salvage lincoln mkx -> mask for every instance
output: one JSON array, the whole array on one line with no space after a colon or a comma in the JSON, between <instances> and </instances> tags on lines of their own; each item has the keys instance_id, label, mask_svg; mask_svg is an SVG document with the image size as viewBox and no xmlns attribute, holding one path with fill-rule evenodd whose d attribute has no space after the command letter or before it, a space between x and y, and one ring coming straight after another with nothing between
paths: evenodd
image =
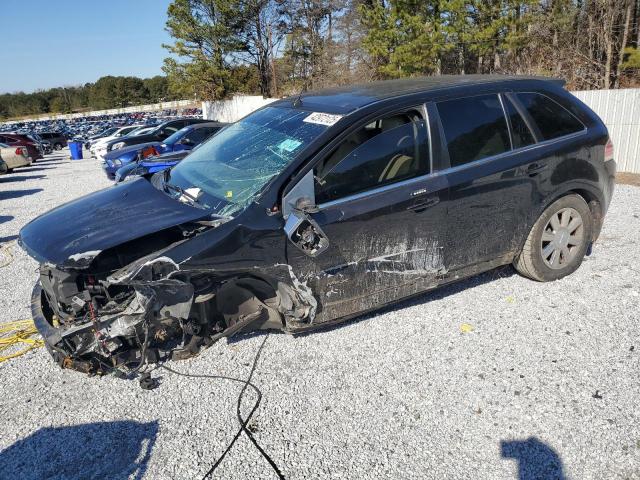
<instances>
[{"instance_id":1,"label":"salvage lincoln mkx","mask_svg":"<svg viewBox=\"0 0 640 480\"><path fill-rule=\"evenodd\" d=\"M484 76L443 77L385 82L310 93L272 103L220 132L171 170L114 186L61 206L32 221L20 231L20 243L40 264L40 277L32 296L32 314L51 354L61 366L93 374L130 369L149 362L190 357L223 336L254 329L277 329L294 333L340 321L470 275L510 263L522 274L538 281L557 280L575 271L597 238L613 192L615 168L613 148L602 120L554 80L524 77Z\"/></svg>"}]
</instances>

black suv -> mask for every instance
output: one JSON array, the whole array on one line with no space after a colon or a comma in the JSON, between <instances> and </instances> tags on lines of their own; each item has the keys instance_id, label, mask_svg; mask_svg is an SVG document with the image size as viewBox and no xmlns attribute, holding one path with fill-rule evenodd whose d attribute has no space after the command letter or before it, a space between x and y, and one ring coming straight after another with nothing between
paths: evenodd
<instances>
[{"instance_id":1,"label":"black suv","mask_svg":"<svg viewBox=\"0 0 640 480\"><path fill-rule=\"evenodd\" d=\"M39 136L44 140L48 141L51 145L54 150L60 150L67 145L67 139L62 133L52 132L38 132Z\"/></svg>"},{"instance_id":2,"label":"black suv","mask_svg":"<svg viewBox=\"0 0 640 480\"><path fill-rule=\"evenodd\" d=\"M107 152L128 146L141 144L151 142L161 142L179 130L189 125L207 122L211 120L192 118L181 119L171 120L158 125L155 129L148 133L143 135L139 135L127 136L115 139L107 143Z\"/></svg>"},{"instance_id":3,"label":"black suv","mask_svg":"<svg viewBox=\"0 0 640 480\"><path fill-rule=\"evenodd\" d=\"M64 366L93 374L159 360L171 354L175 358L187 358L220 338L242 331L272 328L294 333L337 322L472 275L512 262L521 274L540 281L556 280L575 271L599 234L613 191L616 166L606 127L593 112L564 89L560 81L537 78L494 76L443 77L393 81L315 92L271 103L218 133L172 169L100 191L53 210L28 224L20 232L20 244L41 263L41 276L32 297L32 315L52 355Z\"/></svg>"}]
</instances>

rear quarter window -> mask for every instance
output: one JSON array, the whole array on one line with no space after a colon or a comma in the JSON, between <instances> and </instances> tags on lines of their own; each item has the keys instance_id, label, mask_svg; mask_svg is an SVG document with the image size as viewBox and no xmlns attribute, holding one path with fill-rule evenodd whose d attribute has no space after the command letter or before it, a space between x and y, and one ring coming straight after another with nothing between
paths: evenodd
<instances>
[{"instance_id":1,"label":"rear quarter window","mask_svg":"<svg viewBox=\"0 0 640 480\"><path fill-rule=\"evenodd\" d=\"M437 107L448 149L451 168L474 161L500 154L511 150L508 126L500 100L497 94L490 94L438 102Z\"/></svg>"},{"instance_id":2,"label":"rear quarter window","mask_svg":"<svg viewBox=\"0 0 640 480\"><path fill-rule=\"evenodd\" d=\"M516 96L537 126L544 140L549 140L582 131L586 128L575 116L557 102L546 96L539 93L521 93L516 93Z\"/></svg>"}]
</instances>

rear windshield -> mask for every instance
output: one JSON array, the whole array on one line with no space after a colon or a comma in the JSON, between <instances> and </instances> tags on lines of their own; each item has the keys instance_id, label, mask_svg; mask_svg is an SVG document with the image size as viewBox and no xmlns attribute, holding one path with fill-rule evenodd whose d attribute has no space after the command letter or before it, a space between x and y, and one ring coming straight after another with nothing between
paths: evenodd
<instances>
[{"instance_id":1,"label":"rear windshield","mask_svg":"<svg viewBox=\"0 0 640 480\"><path fill-rule=\"evenodd\" d=\"M310 113L287 108L266 107L225 128L191 153L168 174L168 183L176 185L184 189L199 189L202 193L200 198L205 207L212 209L217 214L230 216L244 208L259 194L269 181L282 172L305 147L327 129L326 125L309 121Z\"/></svg>"}]
</instances>

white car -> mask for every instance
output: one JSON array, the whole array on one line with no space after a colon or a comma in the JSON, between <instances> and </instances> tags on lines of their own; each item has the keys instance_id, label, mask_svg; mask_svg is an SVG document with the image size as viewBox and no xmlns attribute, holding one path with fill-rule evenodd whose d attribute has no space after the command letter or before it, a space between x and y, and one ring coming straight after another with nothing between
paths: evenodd
<instances>
[{"instance_id":1,"label":"white car","mask_svg":"<svg viewBox=\"0 0 640 480\"><path fill-rule=\"evenodd\" d=\"M27 166L31 165L32 161L31 157L28 156L27 148L22 146L12 147L3 143L0 143L0 174L11 172L15 167Z\"/></svg>"},{"instance_id":2,"label":"white car","mask_svg":"<svg viewBox=\"0 0 640 480\"><path fill-rule=\"evenodd\" d=\"M104 160L104 155L107 152L106 145L109 141L126 136L131 133L140 129L145 126L136 125L132 125L119 128L109 136L101 138L90 146L90 151L92 155L100 160Z\"/></svg>"}]
</instances>

